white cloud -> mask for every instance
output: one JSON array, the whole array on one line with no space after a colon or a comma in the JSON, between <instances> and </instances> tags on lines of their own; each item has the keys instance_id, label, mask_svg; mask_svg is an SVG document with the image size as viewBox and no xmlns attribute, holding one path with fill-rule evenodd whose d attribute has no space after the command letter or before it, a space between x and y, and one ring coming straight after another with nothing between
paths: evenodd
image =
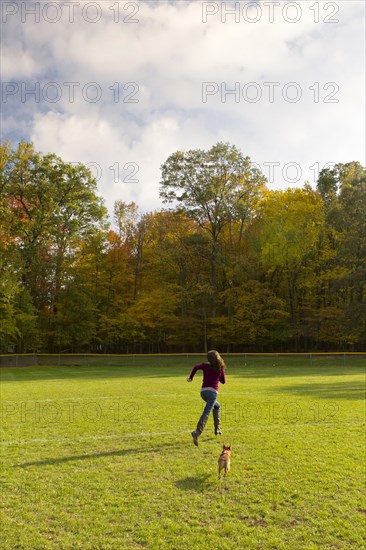
<instances>
[{"instance_id":1,"label":"white cloud","mask_svg":"<svg viewBox=\"0 0 366 550\"><path fill-rule=\"evenodd\" d=\"M3 81L10 81L15 78L23 77L24 78L32 76L35 73L37 65L29 51L23 51L18 43L11 49L6 45L2 45L1 60L1 72Z\"/></svg>"},{"instance_id":2,"label":"white cloud","mask_svg":"<svg viewBox=\"0 0 366 550\"><path fill-rule=\"evenodd\" d=\"M230 15L223 24L221 6L233 7L234 3L211 2L210 7L219 12L202 22L203 2L85 2L75 3L74 22L70 22L69 8L60 0L60 20L52 24L41 18L38 24L29 15L22 24L20 13L7 17L5 43L8 60L3 67L3 78L21 81L30 87L38 80L41 86L39 102L27 96L23 102L20 93L9 98L3 122L4 130L13 136L16 128L16 112L20 112L19 129L29 128L29 136L40 151L53 151L67 160L97 163L101 168L99 188L111 210L115 199L137 202L144 210L160 207L158 191L161 165L176 149L208 148L221 139L236 145L264 168L265 176L269 174L264 162L280 162L276 178L271 187L287 186L293 183L283 177L285 164L296 163L302 168L299 186L307 179L314 179L313 165L333 161L364 160L364 57L363 46L365 4L353 0L330 3L297 2L302 15L295 24L285 20L296 16L294 8L284 11L286 2L276 7L274 21L270 23L268 2L258 4L261 16L257 23L246 22L244 15L254 17L256 12L245 12L247 3L241 1L239 23ZM62 91L58 102L47 101L41 94L52 80ZM88 22L82 10L91 5L99 5L101 17L95 24ZM217 93L202 101L203 82L214 82ZM250 101L256 87L246 88L249 82L255 82L262 95L257 103ZM291 102L296 89L292 82L301 90L299 102ZM224 92L239 86L239 97ZM89 100L99 89L101 96L97 103ZM273 103L269 97L269 82L273 83ZM93 18L96 12L90 7L88 17ZM50 6L47 17L56 17ZM134 163L139 169L132 177ZM137 23L129 23L127 19L138 19ZM337 99L338 103L328 103L329 99ZM325 23L326 18L339 21Z\"/></svg>"}]
</instances>

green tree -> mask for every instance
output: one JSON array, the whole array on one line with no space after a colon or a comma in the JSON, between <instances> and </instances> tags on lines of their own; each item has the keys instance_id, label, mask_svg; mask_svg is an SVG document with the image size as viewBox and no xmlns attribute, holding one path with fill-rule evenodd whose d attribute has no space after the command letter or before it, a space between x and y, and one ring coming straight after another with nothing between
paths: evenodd
<instances>
[{"instance_id":1,"label":"green tree","mask_svg":"<svg viewBox=\"0 0 366 550\"><path fill-rule=\"evenodd\" d=\"M277 346L287 338L289 314L285 300L277 295L271 288L269 284L254 280L250 280L241 285L225 291L222 297L231 313L229 319L225 316L216 319L213 327L210 332L210 338L224 349L244 348L248 350L264 350L271 349L271 346Z\"/></svg>"},{"instance_id":2,"label":"green tree","mask_svg":"<svg viewBox=\"0 0 366 550\"><path fill-rule=\"evenodd\" d=\"M365 301L366 269L366 170L359 162L353 161L345 164L336 164L332 170L325 170L320 173L317 186L325 204L327 226L325 239L331 252L331 261L324 262L320 269L322 278L328 277L328 300L326 306L329 310L329 316L334 311L339 312L334 316L337 320L330 326L338 328L338 342L344 345L366 345L366 305ZM327 310L323 308L323 313L327 314Z\"/></svg>"},{"instance_id":3,"label":"green tree","mask_svg":"<svg viewBox=\"0 0 366 550\"><path fill-rule=\"evenodd\" d=\"M5 351L13 348L18 341L29 339L29 343L36 345L36 334L35 327L36 317L27 291L22 282L21 276L23 264L16 235L12 235L12 215L11 208L13 204L13 199L7 195L6 190L7 181L6 176L6 168L11 161L12 155L11 144L6 142L0 145L0 350Z\"/></svg>"},{"instance_id":4,"label":"green tree","mask_svg":"<svg viewBox=\"0 0 366 550\"><path fill-rule=\"evenodd\" d=\"M266 274L266 278L279 295L286 297L292 324L293 335L298 347L303 328L303 321L301 309L303 305L303 296L302 291L307 285L308 274L307 266L316 253L319 240L324 223L323 205L320 195L306 184L303 188L282 190L268 192L263 202L261 212L261 261Z\"/></svg>"},{"instance_id":5,"label":"green tree","mask_svg":"<svg viewBox=\"0 0 366 550\"><path fill-rule=\"evenodd\" d=\"M209 150L192 150L185 152L178 151L169 157L162 167L162 174L160 195L165 203L173 203L183 212L197 222L201 228L208 232L211 242L210 268L211 284L211 316L216 317L216 303L218 283L217 279L218 267L221 263L222 252L219 239L224 228L234 220L241 220L250 218L266 181L260 171L252 165L249 157L245 157L236 147L227 143L218 143Z\"/></svg>"},{"instance_id":6,"label":"green tree","mask_svg":"<svg viewBox=\"0 0 366 550\"><path fill-rule=\"evenodd\" d=\"M6 159L2 167L1 192L2 204L6 204L7 215L9 222L8 238L14 242L21 257L22 265L21 276L22 282L31 295L33 304L39 315L39 322L48 334L48 347L52 348L55 336L61 290L67 279L68 270L72 264L80 242L97 232L105 229L107 211L98 195L96 182L87 168L80 164L76 166L65 162L54 154L43 155L35 151L32 144L21 142L15 151L7 151Z\"/></svg>"}]
</instances>

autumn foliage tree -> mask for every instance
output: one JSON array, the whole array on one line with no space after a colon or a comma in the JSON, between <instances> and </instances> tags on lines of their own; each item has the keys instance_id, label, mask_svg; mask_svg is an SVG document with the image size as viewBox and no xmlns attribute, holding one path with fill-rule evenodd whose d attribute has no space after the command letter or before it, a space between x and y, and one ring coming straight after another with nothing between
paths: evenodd
<instances>
[{"instance_id":1,"label":"autumn foliage tree","mask_svg":"<svg viewBox=\"0 0 366 550\"><path fill-rule=\"evenodd\" d=\"M339 164L320 172L316 190L306 183L300 188L268 190L262 173L233 145L220 142L208 150L177 151L163 163L160 193L168 208L143 213L135 203L116 201L111 223L97 189L97 183L85 166L66 163L55 155L36 152L32 144L21 142L14 150L8 142L1 145L0 216L0 352L133 352L202 351L214 346L226 351L283 351L364 349L366 342L365 282L366 278L366 170L357 162Z\"/></svg>"}]
</instances>

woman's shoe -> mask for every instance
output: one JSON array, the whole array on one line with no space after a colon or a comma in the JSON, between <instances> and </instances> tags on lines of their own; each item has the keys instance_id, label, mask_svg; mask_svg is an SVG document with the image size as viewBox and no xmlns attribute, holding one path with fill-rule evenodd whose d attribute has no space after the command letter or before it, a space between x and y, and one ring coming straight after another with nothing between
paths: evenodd
<instances>
[{"instance_id":1,"label":"woman's shoe","mask_svg":"<svg viewBox=\"0 0 366 550\"><path fill-rule=\"evenodd\" d=\"M191 431L192 438L193 436L193 441L194 445L198 446L198 437L199 435L195 429L192 433Z\"/></svg>"}]
</instances>

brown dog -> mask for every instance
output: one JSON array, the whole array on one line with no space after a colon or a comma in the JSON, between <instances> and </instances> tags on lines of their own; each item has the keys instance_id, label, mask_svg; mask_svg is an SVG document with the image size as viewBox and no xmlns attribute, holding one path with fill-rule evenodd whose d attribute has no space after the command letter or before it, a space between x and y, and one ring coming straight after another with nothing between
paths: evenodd
<instances>
[{"instance_id":1,"label":"brown dog","mask_svg":"<svg viewBox=\"0 0 366 550\"><path fill-rule=\"evenodd\" d=\"M228 473L230 469L231 451L231 445L223 445L223 450L220 455L218 461L218 470L219 480L221 476L221 470L224 470L224 477L226 477L227 471Z\"/></svg>"}]
</instances>

